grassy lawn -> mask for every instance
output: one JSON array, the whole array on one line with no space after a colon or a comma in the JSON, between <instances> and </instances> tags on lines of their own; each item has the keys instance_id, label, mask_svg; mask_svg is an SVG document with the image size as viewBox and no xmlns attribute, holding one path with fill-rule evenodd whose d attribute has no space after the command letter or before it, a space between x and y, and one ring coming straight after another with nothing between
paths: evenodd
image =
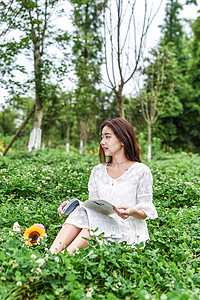
<instances>
[{"instance_id":1,"label":"grassy lawn","mask_svg":"<svg viewBox=\"0 0 200 300\"><path fill-rule=\"evenodd\" d=\"M95 240L91 241L88 248L77 251L70 257L66 252L53 256L48 249L65 219L58 216L57 209L60 202L75 197L81 200L86 200L88 195L87 186L88 180L92 167L98 163L98 157L93 155L81 156L72 153L68 154L54 150L49 150L32 155L24 152L14 153L8 153L6 157L0 156L0 200L1 204L0 215L1 230L0 245L0 299L100 299L158 299L183 300L200 298L200 221L200 215L199 211L200 203L200 156L193 154L182 153L174 155L166 155L158 161L152 161L150 165L154 180L154 200L159 216L156 220L148 220L150 239L144 250L139 247L136 251L125 243L116 244L111 242L107 245L99 243ZM43 239L39 245L28 247L24 241L23 234L26 228L31 226L35 223L41 223L45 226L47 237ZM15 222L19 223L22 233L14 232L13 226Z\"/></svg>"}]
</instances>

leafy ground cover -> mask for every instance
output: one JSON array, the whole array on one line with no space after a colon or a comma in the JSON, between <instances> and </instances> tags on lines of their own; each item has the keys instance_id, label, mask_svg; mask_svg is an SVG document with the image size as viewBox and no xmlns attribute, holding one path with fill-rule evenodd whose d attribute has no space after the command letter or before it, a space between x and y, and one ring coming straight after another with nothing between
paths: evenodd
<instances>
[{"instance_id":1,"label":"leafy ground cover","mask_svg":"<svg viewBox=\"0 0 200 300\"><path fill-rule=\"evenodd\" d=\"M89 175L93 166L98 163L98 159L95 155L82 156L50 150L52 151L37 152L36 156L24 152L8 153L8 157L0 157L0 199L1 203L0 216L1 231L0 244L0 299L89 299L106 299L110 300L121 299L171 299L175 300L200 299L200 284L199 267L200 255L199 225L200 187L200 159L198 155L183 153L171 156L167 155L161 160L152 162L149 166L152 171L154 179L154 201L159 215L158 219L147 221L151 239L143 250L139 245L136 251L125 243L117 243L101 244L96 240L91 241L88 248L77 251L70 257L66 252L53 256L48 249L60 227L64 221L65 217L58 217L57 210L58 204L66 199L76 197L82 200L86 200L88 195L87 186ZM23 241L23 231L35 223L41 223L46 227L47 237L38 245L29 247ZM16 222L20 223L21 233L14 231L12 226Z\"/></svg>"}]
</instances>

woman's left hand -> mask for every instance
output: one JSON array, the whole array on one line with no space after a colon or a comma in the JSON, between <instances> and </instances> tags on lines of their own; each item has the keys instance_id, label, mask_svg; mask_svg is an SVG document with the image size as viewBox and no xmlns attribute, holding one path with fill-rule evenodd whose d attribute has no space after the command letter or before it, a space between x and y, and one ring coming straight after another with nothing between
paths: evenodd
<instances>
[{"instance_id":1,"label":"woman's left hand","mask_svg":"<svg viewBox=\"0 0 200 300\"><path fill-rule=\"evenodd\" d=\"M133 208L129 206L125 206L117 207L114 206L114 209L118 216L119 216L123 219L127 219L128 217L133 215L133 214L136 210Z\"/></svg>"},{"instance_id":2,"label":"woman's left hand","mask_svg":"<svg viewBox=\"0 0 200 300\"><path fill-rule=\"evenodd\" d=\"M144 219L148 216L146 214L143 210L139 210L134 208L130 206L126 206L116 207L115 206L113 207L118 216L119 216L123 219L126 219L131 216L137 219Z\"/></svg>"}]
</instances>

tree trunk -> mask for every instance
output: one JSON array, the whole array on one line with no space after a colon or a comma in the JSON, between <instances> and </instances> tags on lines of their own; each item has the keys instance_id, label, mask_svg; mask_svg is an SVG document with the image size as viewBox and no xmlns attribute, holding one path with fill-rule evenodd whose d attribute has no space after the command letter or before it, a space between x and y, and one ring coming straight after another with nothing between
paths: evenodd
<instances>
[{"instance_id":1,"label":"tree trunk","mask_svg":"<svg viewBox=\"0 0 200 300\"><path fill-rule=\"evenodd\" d=\"M151 160L151 134L152 124L150 123L148 123L148 151L147 158L150 163Z\"/></svg>"},{"instance_id":2,"label":"tree trunk","mask_svg":"<svg viewBox=\"0 0 200 300\"><path fill-rule=\"evenodd\" d=\"M86 141L87 133L87 122L85 120L81 120L83 121L80 121L80 148L79 153L82 154L83 154L83 146L85 139Z\"/></svg>"},{"instance_id":3,"label":"tree trunk","mask_svg":"<svg viewBox=\"0 0 200 300\"><path fill-rule=\"evenodd\" d=\"M115 93L119 107L120 111L120 117L124 119L125 118L124 109L124 99L122 95L121 91L115 91Z\"/></svg>"},{"instance_id":4,"label":"tree trunk","mask_svg":"<svg viewBox=\"0 0 200 300\"><path fill-rule=\"evenodd\" d=\"M22 130L25 126L33 114L35 110L35 104L25 120L24 121L19 128L15 134L12 139L7 146L4 152L3 153L4 157L5 156L7 152L12 145L13 143L19 135Z\"/></svg>"},{"instance_id":5,"label":"tree trunk","mask_svg":"<svg viewBox=\"0 0 200 300\"><path fill-rule=\"evenodd\" d=\"M34 150L39 150L41 146L41 138L42 132L41 127L43 112L42 108L40 104L36 102L35 109L35 115L34 117L33 128L30 134L29 142L28 147L28 151L31 152L34 147L36 149Z\"/></svg>"},{"instance_id":6,"label":"tree trunk","mask_svg":"<svg viewBox=\"0 0 200 300\"><path fill-rule=\"evenodd\" d=\"M80 143L79 154L81 154L82 156L83 152L83 145L84 143L82 138L80 139Z\"/></svg>"},{"instance_id":7,"label":"tree trunk","mask_svg":"<svg viewBox=\"0 0 200 300\"><path fill-rule=\"evenodd\" d=\"M34 150L39 150L41 146L41 140L42 132L41 128L43 113L42 102L42 81L41 62L41 58L40 45L41 41L39 37L36 37L35 32L36 31L33 31L34 37L33 41L34 47L34 62L35 82L35 90L36 98L35 113L34 117L33 128L30 134L29 142L28 146L28 150L30 153L34 147L36 149Z\"/></svg>"},{"instance_id":8,"label":"tree trunk","mask_svg":"<svg viewBox=\"0 0 200 300\"><path fill-rule=\"evenodd\" d=\"M68 122L67 128L67 132L66 145L66 152L69 153L69 145L70 131L70 123Z\"/></svg>"}]
</instances>

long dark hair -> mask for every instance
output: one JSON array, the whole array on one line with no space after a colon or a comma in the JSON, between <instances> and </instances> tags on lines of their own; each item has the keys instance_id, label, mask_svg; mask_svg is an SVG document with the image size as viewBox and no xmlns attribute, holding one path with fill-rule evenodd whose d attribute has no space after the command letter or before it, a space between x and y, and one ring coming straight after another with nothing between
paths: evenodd
<instances>
[{"instance_id":1,"label":"long dark hair","mask_svg":"<svg viewBox=\"0 0 200 300\"><path fill-rule=\"evenodd\" d=\"M130 123L126 120L122 118L117 118L115 119L107 120L102 123L100 127L100 132L102 135L102 131L105 126L107 126L112 129L115 135L124 145L124 153L127 159L131 161L134 161L141 162L139 155L139 148L136 141L135 133ZM105 163L106 163L106 157L102 147L100 143L99 154L100 162ZM108 162L108 163L112 162L112 158L110 155Z\"/></svg>"}]
</instances>

